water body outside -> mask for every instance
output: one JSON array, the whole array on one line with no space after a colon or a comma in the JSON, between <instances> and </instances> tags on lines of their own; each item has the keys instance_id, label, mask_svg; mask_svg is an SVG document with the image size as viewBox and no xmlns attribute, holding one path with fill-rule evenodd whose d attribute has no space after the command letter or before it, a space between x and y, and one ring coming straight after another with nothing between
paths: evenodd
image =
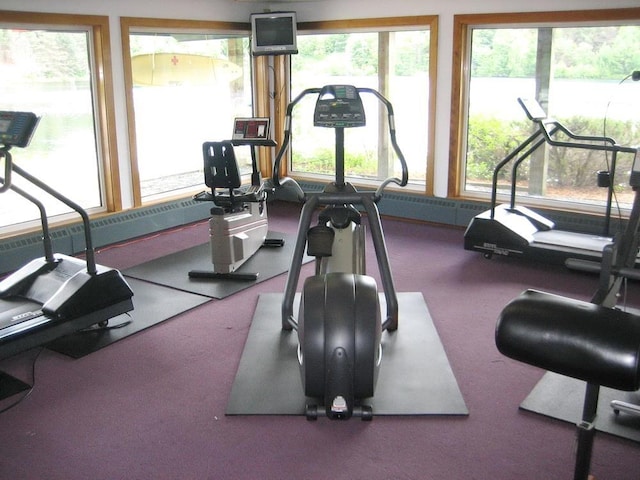
<instances>
[{"instance_id":1,"label":"water body outside","mask_svg":"<svg viewBox=\"0 0 640 480\"><path fill-rule=\"evenodd\" d=\"M72 181L71 198L80 203L99 206L100 189L95 182L87 182L89 178L96 177L86 169L96 169L95 148L91 134L93 129L91 113L87 111L76 111L84 102L74 99L87 93L73 84L62 88L58 85L54 88L48 86L39 92L33 91L28 99L24 100L11 96L11 102L2 108L21 110L38 109L38 113L54 118L60 110L67 111L71 105L73 112L73 120L60 116L65 133L55 145L38 139L38 131L31 146L26 149L14 149L12 153L17 163L46 182L56 186L72 177L79 181ZM560 118L581 115L604 120L606 115L608 119L632 120L637 133L635 137L640 145L640 83L629 80L620 85L617 81L593 81L555 80L550 95L551 115ZM481 113L507 119L524 119L524 113L516 101L519 96L533 96L534 79L474 78L471 85L472 96L471 113ZM38 213L35 207L9 191L0 202L0 226L37 218ZM411 161L425 158L423 154L426 135L414 135L406 118L412 112L396 110L398 121L398 137L407 159ZM175 144L168 142L167 127L171 127L173 122L185 122L184 118L176 118L166 111L164 119L165 128L157 131L158 147L177 162L184 162L184 151ZM222 135L230 135L230 127L216 125L215 114L210 109L208 118L199 117L198 121L207 124L206 130L216 137L217 130ZM50 216L59 213L61 208L57 202L43 198L51 207ZM194 176L202 175L197 167ZM201 161L198 148L198 158L194 165ZM441 137L435 141L449 141ZM411 89L406 89L407 95L411 95ZM394 106L399 100L391 99ZM597 136L603 132L594 132Z\"/></svg>"}]
</instances>

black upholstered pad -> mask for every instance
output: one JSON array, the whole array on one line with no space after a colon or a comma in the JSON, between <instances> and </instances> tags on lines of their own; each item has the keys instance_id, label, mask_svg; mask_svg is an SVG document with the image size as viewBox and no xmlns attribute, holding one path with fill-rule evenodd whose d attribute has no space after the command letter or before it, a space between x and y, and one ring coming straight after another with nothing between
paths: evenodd
<instances>
[{"instance_id":1,"label":"black upholstered pad","mask_svg":"<svg viewBox=\"0 0 640 480\"><path fill-rule=\"evenodd\" d=\"M629 313L569 298L528 289L507 305L500 314L496 329L496 345L504 355L526 363L570 377L619 390L634 391L640 387L640 317Z\"/></svg>"}]
</instances>

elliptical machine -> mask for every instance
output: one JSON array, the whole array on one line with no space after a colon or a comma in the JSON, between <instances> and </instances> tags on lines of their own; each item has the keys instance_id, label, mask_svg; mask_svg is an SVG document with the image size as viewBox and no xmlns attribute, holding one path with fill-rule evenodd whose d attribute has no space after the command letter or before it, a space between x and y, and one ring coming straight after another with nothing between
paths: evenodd
<instances>
[{"instance_id":1,"label":"elliptical machine","mask_svg":"<svg viewBox=\"0 0 640 480\"><path fill-rule=\"evenodd\" d=\"M305 395L318 403L307 404L306 419L313 420L323 414L332 419L348 419L355 415L367 421L373 417L372 408L362 402L373 396L382 356L382 330L395 331L398 327L398 304L377 204L382 198L384 189L392 183L402 187L408 183L408 168L404 157L396 141L393 108L390 102L378 92L369 88L359 88L349 85L330 85L320 88L306 89L287 106L284 140L275 160L272 180L276 188L291 184L303 204L293 257L287 279L282 305L282 329L298 331L298 359ZM364 126L366 122L361 93L373 94L387 109L390 142L401 165L401 178L389 177L374 191L358 191L353 185L345 182L344 129ZM314 126L335 129L335 180L327 185L322 192L304 192L296 181L288 177L280 178L280 163L291 141L292 110L306 95L317 95L314 116ZM362 207L367 215L386 302L386 318L382 317L376 280L365 272L365 233L360 211L357 207ZM297 318L293 313L294 303L305 247L308 255L315 257L315 274L305 279ZM310 227L314 211L321 206L317 226Z\"/></svg>"}]
</instances>

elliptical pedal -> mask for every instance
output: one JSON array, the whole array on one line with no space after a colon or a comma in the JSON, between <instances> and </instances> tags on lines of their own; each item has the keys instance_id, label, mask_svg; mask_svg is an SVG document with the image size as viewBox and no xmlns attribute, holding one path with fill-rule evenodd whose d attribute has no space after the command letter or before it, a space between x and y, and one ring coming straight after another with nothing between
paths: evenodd
<instances>
[{"instance_id":1,"label":"elliptical pedal","mask_svg":"<svg viewBox=\"0 0 640 480\"><path fill-rule=\"evenodd\" d=\"M369 421L373 420L373 410L371 406L367 405L362 405L360 406L355 406L352 413L349 417L339 418L342 419L346 419L352 417L360 417L362 421ZM308 421L316 421L319 416L326 416L326 415L323 409L319 409L317 404L307 404L305 408L305 416ZM333 417L334 419L338 419L338 417Z\"/></svg>"},{"instance_id":2,"label":"elliptical pedal","mask_svg":"<svg viewBox=\"0 0 640 480\"><path fill-rule=\"evenodd\" d=\"M268 248L276 248L283 247L285 243L284 239L272 238L266 238L264 241L262 246Z\"/></svg>"}]
</instances>

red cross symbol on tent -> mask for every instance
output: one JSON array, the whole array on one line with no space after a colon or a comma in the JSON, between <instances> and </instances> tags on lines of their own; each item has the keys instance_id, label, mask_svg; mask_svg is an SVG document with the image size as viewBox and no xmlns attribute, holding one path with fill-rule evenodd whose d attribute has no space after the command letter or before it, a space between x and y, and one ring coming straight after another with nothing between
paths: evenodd
<instances>
[{"instance_id":1,"label":"red cross symbol on tent","mask_svg":"<svg viewBox=\"0 0 640 480\"><path fill-rule=\"evenodd\" d=\"M175 54L171 59L172 64L175 66L178 64L179 60Z\"/></svg>"}]
</instances>

